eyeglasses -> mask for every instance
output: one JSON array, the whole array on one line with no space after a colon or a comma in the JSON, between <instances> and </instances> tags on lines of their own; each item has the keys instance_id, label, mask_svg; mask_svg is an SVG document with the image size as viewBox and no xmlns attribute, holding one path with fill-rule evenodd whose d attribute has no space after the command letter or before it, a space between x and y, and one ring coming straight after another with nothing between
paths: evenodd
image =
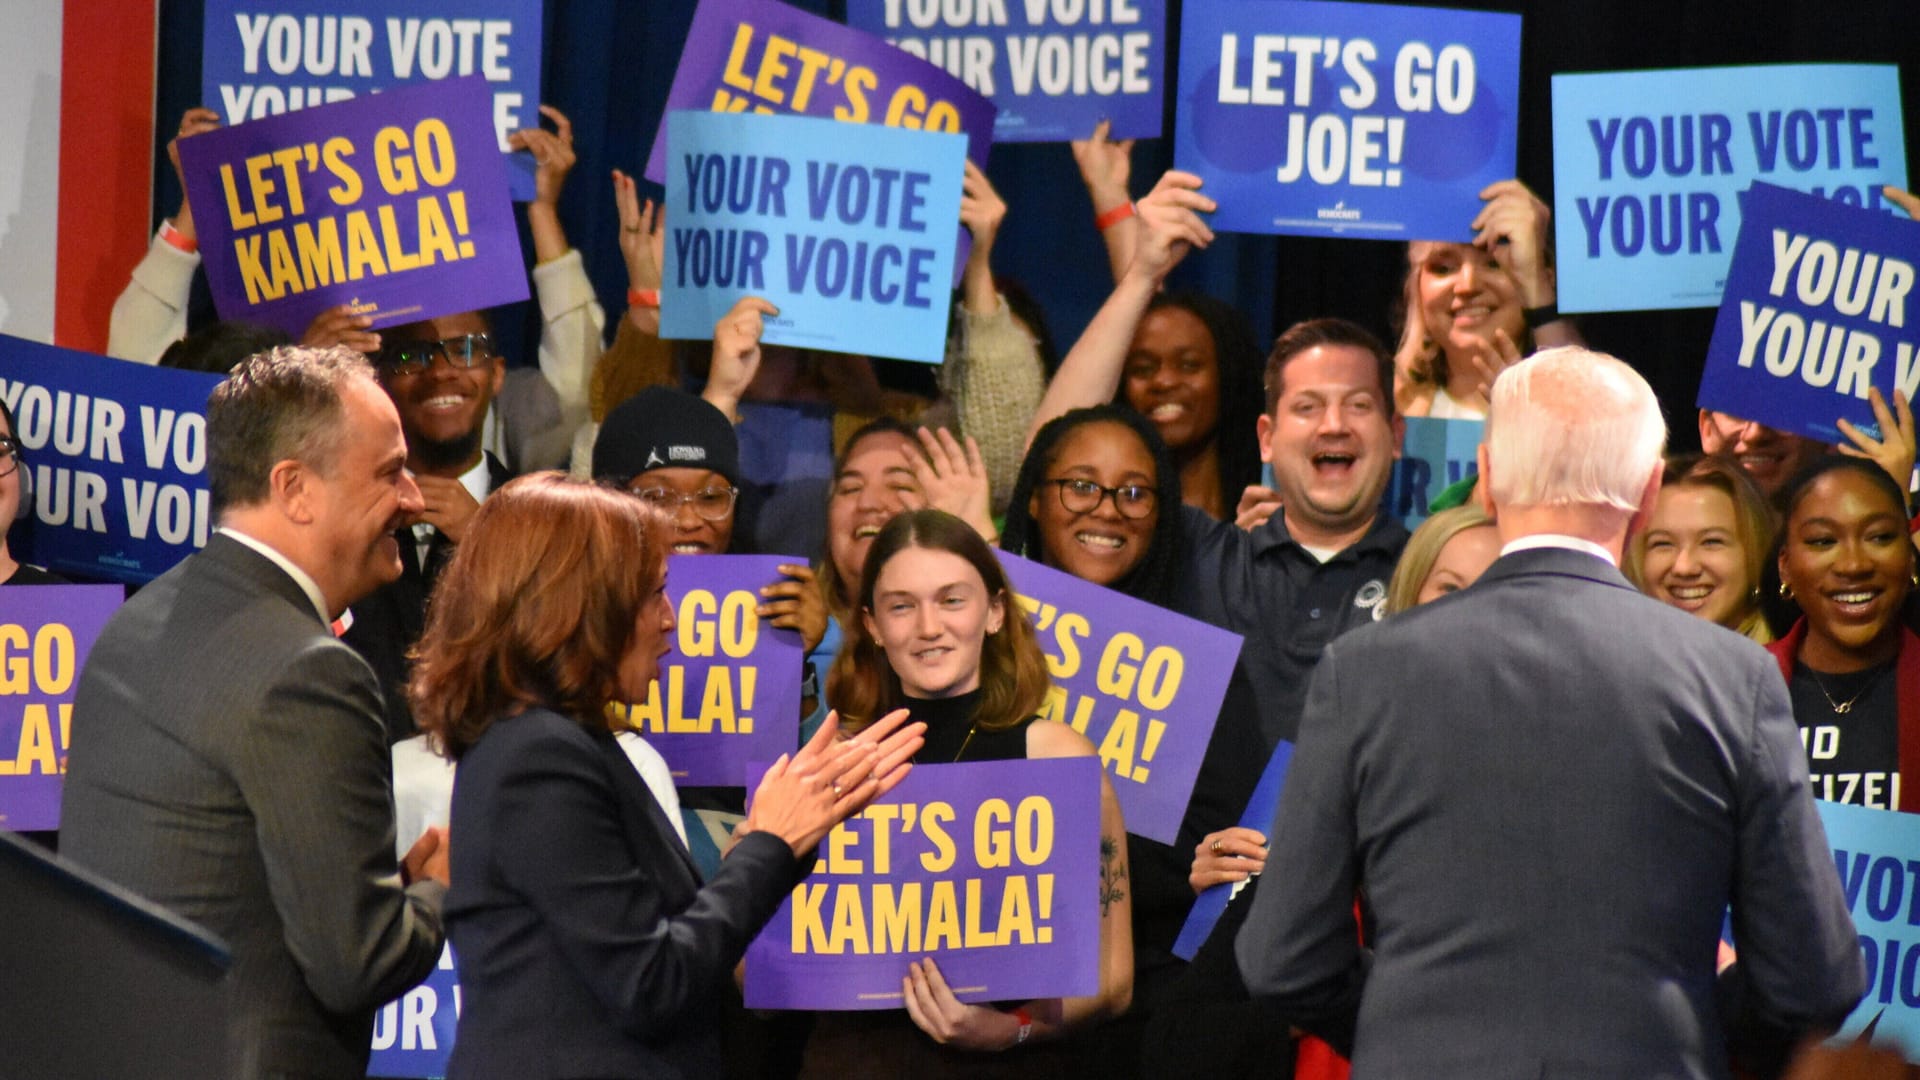
<instances>
[{"instance_id":1,"label":"eyeglasses","mask_svg":"<svg viewBox=\"0 0 1920 1080\"><path fill-rule=\"evenodd\" d=\"M457 369L469 369L492 360L497 356L491 334L475 333L434 341L396 341L382 348L380 365L388 374L396 376L411 376L423 374L429 370L436 358Z\"/></svg>"},{"instance_id":2,"label":"eyeglasses","mask_svg":"<svg viewBox=\"0 0 1920 1080\"><path fill-rule=\"evenodd\" d=\"M1089 513L1095 511L1104 498L1112 497L1116 509L1124 518L1143 519L1153 512L1156 502L1156 491L1151 487L1137 484L1107 487L1086 479L1060 478L1044 481L1057 487L1059 500L1065 509L1074 513Z\"/></svg>"},{"instance_id":3,"label":"eyeglasses","mask_svg":"<svg viewBox=\"0 0 1920 1080\"><path fill-rule=\"evenodd\" d=\"M17 440L9 436L0 436L0 477L11 475L18 468L20 461L19 455L20 445Z\"/></svg>"},{"instance_id":4,"label":"eyeglasses","mask_svg":"<svg viewBox=\"0 0 1920 1080\"><path fill-rule=\"evenodd\" d=\"M725 520L732 511L737 497L737 489L730 487L710 487L691 494L684 494L658 485L641 488L629 488L630 492L670 516L676 514L681 506L691 504L696 514L703 519L716 522Z\"/></svg>"}]
</instances>

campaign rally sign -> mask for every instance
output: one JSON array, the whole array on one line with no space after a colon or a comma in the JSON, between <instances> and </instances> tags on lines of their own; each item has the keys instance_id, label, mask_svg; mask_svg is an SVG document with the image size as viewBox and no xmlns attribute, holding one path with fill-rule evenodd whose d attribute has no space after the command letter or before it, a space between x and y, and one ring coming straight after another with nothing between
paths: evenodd
<instances>
[{"instance_id":1,"label":"campaign rally sign","mask_svg":"<svg viewBox=\"0 0 1920 1080\"><path fill-rule=\"evenodd\" d=\"M0 827L12 831L41 831L58 829L63 777L66 770L73 701L78 675L100 632L121 603L125 592L119 585L50 585L42 586L0 586Z\"/></svg>"},{"instance_id":2,"label":"campaign rally sign","mask_svg":"<svg viewBox=\"0 0 1920 1080\"><path fill-rule=\"evenodd\" d=\"M1002 553L1000 560L1036 630L1053 679L1043 717L1069 724L1091 741L1108 771L1129 832L1168 844L1176 839L1242 644L1242 637L1022 558Z\"/></svg>"},{"instance_id":3,"label":"campaign rally sign","mask_svg":"<svg viewBox=\"0 0 1920 1080\"><path fill-rule=\"evenodd\" d=\"M879 35L898 48L940 66L989 99L999 111L992 133L995 142L1048 142L1086 138L1100 119L1112 120L1112 138L1155 138L1161 134L1166 0L852 0L848 0L848 25Z\"/></svg>"},{"instance_id":4,"label":"campaign rally sign","mask_svg":"<svg viewBox=\"0 0 1920 1080\"><path fill-rule=\"evenodd\" d=\"M457 1027L459 1008L459 989L455 962L450 943L444 946L440 960L423 982L381 1008L375 1018L367 1076L387 1078L424 1078L445 1077Z\"/></svg>"},{"instance_id":5,"label":"campaign rally sign","mask_svg":"<svg viewBox=\"0 0 1920 1080\"><path fill-rule=\"evenodd\" d=\"M1842 417L1870 433L1879 431L1867 397L1870 387L1878 387L1890 405L1896 386L1912 399L1920 388L1920 315L1912 298L1920 256L1920 224L1766 183L1755 183L1744 198L1744 214L1699 389L1698 405L1827 442L1844 442L1836 423Z\"/></svg>"},{"instance_id":6,"label":"campaign rally sign","mask_svg":"<svg viewBox=\"0 0 1920 1080\"><path fill-rule=\"evenodd\" d=\"M1867 980L1866 994L1831 1040L1839 1045L1867 1037L1873 1043L1903 1052L1909 1061L1920 1061L1920 817L1823 801L1816 801L1861 946Z\"/></svg>"},{"instance_id":7,"label":"campaign rally sign","mask_svg":"<svg viewBox=\"0 0 1920 1080\"><path fill-rule=\"evenodd\" d=\"M865 1010L903 1008L902 984L910 962L931 957L958 999L968 1003L1091 995L1098 990L1102 881L1099 766L1091 757L916 766L894 790L833 830L820 844L815 870L793 892L746 952L745 1004L750 1008Z\"/></svg>"},{"instance_id":8,"label":"campaign rally sign","mask_svg":"<svg viewBox=\"0 0 1920 1080\"><path fill-rule=\"evenodd\" d=\"M1191 0L1183 6L1174 150L1176 167L1200 175L1219 208L1209 220L1214 230L1392 239L1470 240L1485 186L1514 176L1517 145L1520 16L1493 13L1305 0Z\"/></svg>"},{"instance_id":9,"label":"campaign rally sign","mask_svg":"<svg viewBox=\"0 0 1920 1080\"><path fill-rule=\"evenodd\" d=\"M1383 498L1383 511L1412 529L1430 516L1429 503L1449 486L1477 473L1477 450L1484 433L1484 421L1407 416L1401 456L1396 462Z\"/></svg>"},{"instance_id":10,"label":"campaign rally sign","mask_svg":"<svg viewBox=\"0 0 1920 1080\"><path fill-rule=\"evenodd\" d=\"M86 577L144 584L205 544L213 525L205 475L207 447L204 415L207 398L220 377L117 360L0 335L0 393L14 416L23 472L22 501L31 503L31 512L12 527L10 548L15 559Z\"/></svg>"},{"instance_id":11,"label":"campaign rally sign","mask_svg":"<svg viewBox=\"0 0 1920 1080\"><path fill-rule=\"evenodd\" d=\"M499 150L508 152L507 138L516 130L539 125L543 18L541 0L302 0L279 7L236 0L205 0L201 100L218 111L226 126L411 84L477 75L489 83L491 124ZM526 201L534 197L534 162L524 153L508 160L515 199Z\"/></svg>"},{"instance_id":12,"label":"campaign rally sign","mask_svg":"<svg viewBox=\"0 0 1920 1080\"><path fill-rule=\"evenodd\" d=\"M1891 65L1804 64L1557 75L1552 77L1558 307L1567 312L1620 311L1713 306L1718 303L1744 209L1737 197L1758 179L1856 206L1885 209L1882 185L1906 186L1904 135L1897 68Z\"/></svg>"},{"instance_id":13,"label":"campaign rally sign","mask_svg":"<svg viewBox=\"0 0 1920 1080\"><path fill-rule=\"evenodd\" d=\"M674 111L755 112L812 116L852 123L966 134L968 159L984 169L994 131L994 104L942 69L887 44L885 40L772 0L699 0L644 175L655 183L667 183L668 120Z\"/></svg>"},{"instance_id":14,"label":"campaign rally sign","mask_svg":"<svg viewBox=\"0 0 1920 1080\"><path fill-rule=\"evenodd\" d=\"M1184 960L1191 960L1208 938L1229 904L1252 879L1236 882L1224 882L1210 886L1197 897L1172 949L1174 955ZM1293 743L1282 739L1276 746L1237 825L1271 838L1280 797L1293 750Z\"/></svg>"},{"instance_id":15,"label":"campaign rally sign","mask_svg":"<svg viewBox=\"0 0 1920 1080\"><path fill-rule=\"evenodd\" d=\"M668 557L668 589L676 604L677 636L645 703L611 706L666 759L676 785L738 786L749 761L768 761L797 748L804 652L799 631L771 627L755 613L761 602L758 589L787 579L776 568L783 564L804 564L807 560L786 556L676 555Z\"/></svg>"},{"instance_id":16,"label":"campaign rally sign","mask_svg":"<svg viewBox=\"0 0 1920 1080\"><path fill-rule=\"evenodd\" d=\"M944 360L961 186L966 142L958 135L844 124L809 117L681 111L669 116L669 165L661 337L711 340L718 320L744 295L769 299L780 312L764 320L763 342L932 363Z\"/></svg>"},{"instance_id":17,"label":"campaign rally sign","mask_svg":"<svg viewBox=\"0 0 1920 1080\"><path fill-rule=\"evenodd\" d=\"M523 300L529 293L501 155L494 153L485 82L474 77L411 86L288 113L183 139L179 151L215 305L221 316L279 326L298 338L321 311L343 303L372 318L376 328Z\"/></svg>"}]
</instances>

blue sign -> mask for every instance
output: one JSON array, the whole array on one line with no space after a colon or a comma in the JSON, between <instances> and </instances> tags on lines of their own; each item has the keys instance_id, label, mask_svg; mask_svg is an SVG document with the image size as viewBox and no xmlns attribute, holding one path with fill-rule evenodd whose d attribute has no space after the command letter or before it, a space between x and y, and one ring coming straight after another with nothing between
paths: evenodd
<instances>
[{"instance_id":1,"label":"blue sign","mask_svg":"<svg viewBox=\"0 0 1920 1080\"><path fill-rule=\"evenodd\" d=\"M1812 64L1689 69L1552 76L1558 307L1565 312L1620 311L1714 306L1719 302L1742 212L1737 196L1758 179L1854 205L1884 210L1883 185L1906 186L1904 135L1897 68L1891 65Z\"/></svg>"},{"instance_id":2,"label":"blue sign","mask_svg":"<svg viewBox=\"0 0 1920 1080\"><path fill-rule=\"evenodd\" d=\"M204 545L213 526L205 474L207 447L204 415L207 398L221 377L111 359L0 335L0 392L14 416L23 469L30 471L32 514L15 525L8 539L16 559L91 578L144 584Z\"/></svg>"},{"instance_id":3,"label":"blue sign","mask_svg":"<svg viewBox=\"0 0 1920 1080\"><path fill-rule=\"evenodd\" d=\"M1868 1034L1872 1043L1903 1051L1911 1062L1920 1052L1920 816L1821 801L1816 801L1863 952L1868 985L1865 996L1831 1040L1836 1044L1850 1043Z\"/></svg>"},{"instance_id":4,"label":"blue sign","mask_svg":"<svg viewBox=\"0 0 1920 1080\"><path fill-rule=\"evenodd\" d=\"M1480 12L1297 0L1193 0L1183 7L1175 135L1175 166L1203 177L1206 193L1220 204L1210 223L1217 231L1470 241L1482 188L1514 175L1517 143L1520 16Z\"/></svg>"},{"instance_id":5,"label":"blue sign","mask_svg":"<svg viewBox=\"0 0 1920 1080\"><path fill-rule=\"evenodd\" d=\"M539 125L543 17L542 0L299 0L279 7L236 0L205 0L201 100L229 125L399 86L478 74L492 85L491 118L503 154L513 131ZM534 197L534 163L527 153L508 159L514 199L526 202Z\"/></svg>"},{"instance_id":6,"label":"blue sign","mask_svg":"<svg viewBox=\"0 0 1920 1080\"><path fill-rule=\"evenodd\" d=\"M1446 488L1477 473L1477 449L1484 435L1484 421L1408 417L1400 460L1396 461L1383 501L1384 511L1411 529L1430 516L1429 503Z\"/></svg>"},{"instance_id":7,"label":"blue sign","mask_svg":"<svg viewBox=\"0 0 1920 1080\"><path fill-rule=\"evenodd\" d=\"M661 335L667 338L712 339L718 319L742 296L764 297L780 309L764 323L763 342L939 364L944 357L966 136L790 116L678 111L668 115L667 216Z\"/></svg>"},{"instance_id":8,"label":"blue sign","mask_svg":"<svg viewBox=\"0 0 1920 1080\"><path fill-rule=\"evenodd\" d=\"M444 947L439 963L421 984L407 991L376 1013L367 1075L371 1077L394 1078L432 1078L445 1076L457 1028L460 998L455 961L450 944Z\"/></svg>"},{"instance_id":9,"label":"blue sign","mask_svg":"<svg viewBox=\"0 0 1920 1080\"><path fill-rule=\"evenodd\" d=\"M1842 417L1870 433L1878 430L1868 399L1869 388L1877 386L1889 403L1896 385L1912 398L1920 387L1920 310L1915 310L1916 265L1920 265L1920 224L1764 183L1755 183L1743 200L1744 213L1699 390L1699 407L1723 412L1825 442L1844 442L1836 423Z\"/></svg>"},{"instance_id":10,"label":"blue sign","mask_svg":"<svg viewBox=\"0 0 1920 1080\"><path fill-rule=\"evenodd\" d=\"M1155 138L1161 134L1164 92L1165 0L1020 0L956 4L926 0L848 0L847 24L885 38L890 44L941 67L993 102L999 111L992 134L995 142L1053 142L1086 138L1101 118L1111 120L1114 139Z\"/></svg>"},{"instance_id":11,"label":"blue sign","mask_svg":"<svg viewBox=\"0 0 1920 1080\"><path fill-rule=\"evenodd\" d=\"M1293 750L1293 743L1282 740L1277 745L1259 780L1246 808L1237 823L1239 827L1251 829L1271 838L1281 793ZM1210 935L1230 902L1249 882L1242 882L1211 885L1197 897L1172 949L1174 955L1184 960L1191 960Z\"/></svg>"}]
</instances>

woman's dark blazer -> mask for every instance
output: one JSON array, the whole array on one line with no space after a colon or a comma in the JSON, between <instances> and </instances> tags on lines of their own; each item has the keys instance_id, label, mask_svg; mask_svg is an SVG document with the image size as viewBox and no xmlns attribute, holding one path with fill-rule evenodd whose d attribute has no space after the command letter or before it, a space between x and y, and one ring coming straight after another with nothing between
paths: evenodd
<instances>
[{"instance_id":1,"label":"woman's dark blazer","mask_svg":"<svg viewBox=\"0 0 1920 1080\"><path fill-rule=\"evenodd\" d=\"M722 1068L717 1030L732 970L751 940L806 871L785 842L765 831L745 836L704 886L667 818L611 734L541 708L494 723L458 762L451 813L451 888L445 913L462 987L462 1010L448 1074L452 1077L690 1077L719 1075Z\"/></svg>"}]
</instances>

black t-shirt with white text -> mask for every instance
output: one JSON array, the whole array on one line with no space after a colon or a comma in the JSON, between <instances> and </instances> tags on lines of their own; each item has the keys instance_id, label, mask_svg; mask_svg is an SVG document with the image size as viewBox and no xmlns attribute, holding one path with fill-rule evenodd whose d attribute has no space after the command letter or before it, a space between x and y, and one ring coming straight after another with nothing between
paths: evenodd
<instances>
[{"instance_id":1,"label":"black t-shirt with white text","mask_svg":"<svg viewBox=\"0 0 1920 1080\"><path fill-rule=\"evenodd\" d=\"M1892 662L1849 674L1817 674L1797 662L1790 683L1791 698L1808 762L1811 793L1817 799L1881 809L1897 809L1900 790L1897 683Z\"/></svg>"}]
</instances>

